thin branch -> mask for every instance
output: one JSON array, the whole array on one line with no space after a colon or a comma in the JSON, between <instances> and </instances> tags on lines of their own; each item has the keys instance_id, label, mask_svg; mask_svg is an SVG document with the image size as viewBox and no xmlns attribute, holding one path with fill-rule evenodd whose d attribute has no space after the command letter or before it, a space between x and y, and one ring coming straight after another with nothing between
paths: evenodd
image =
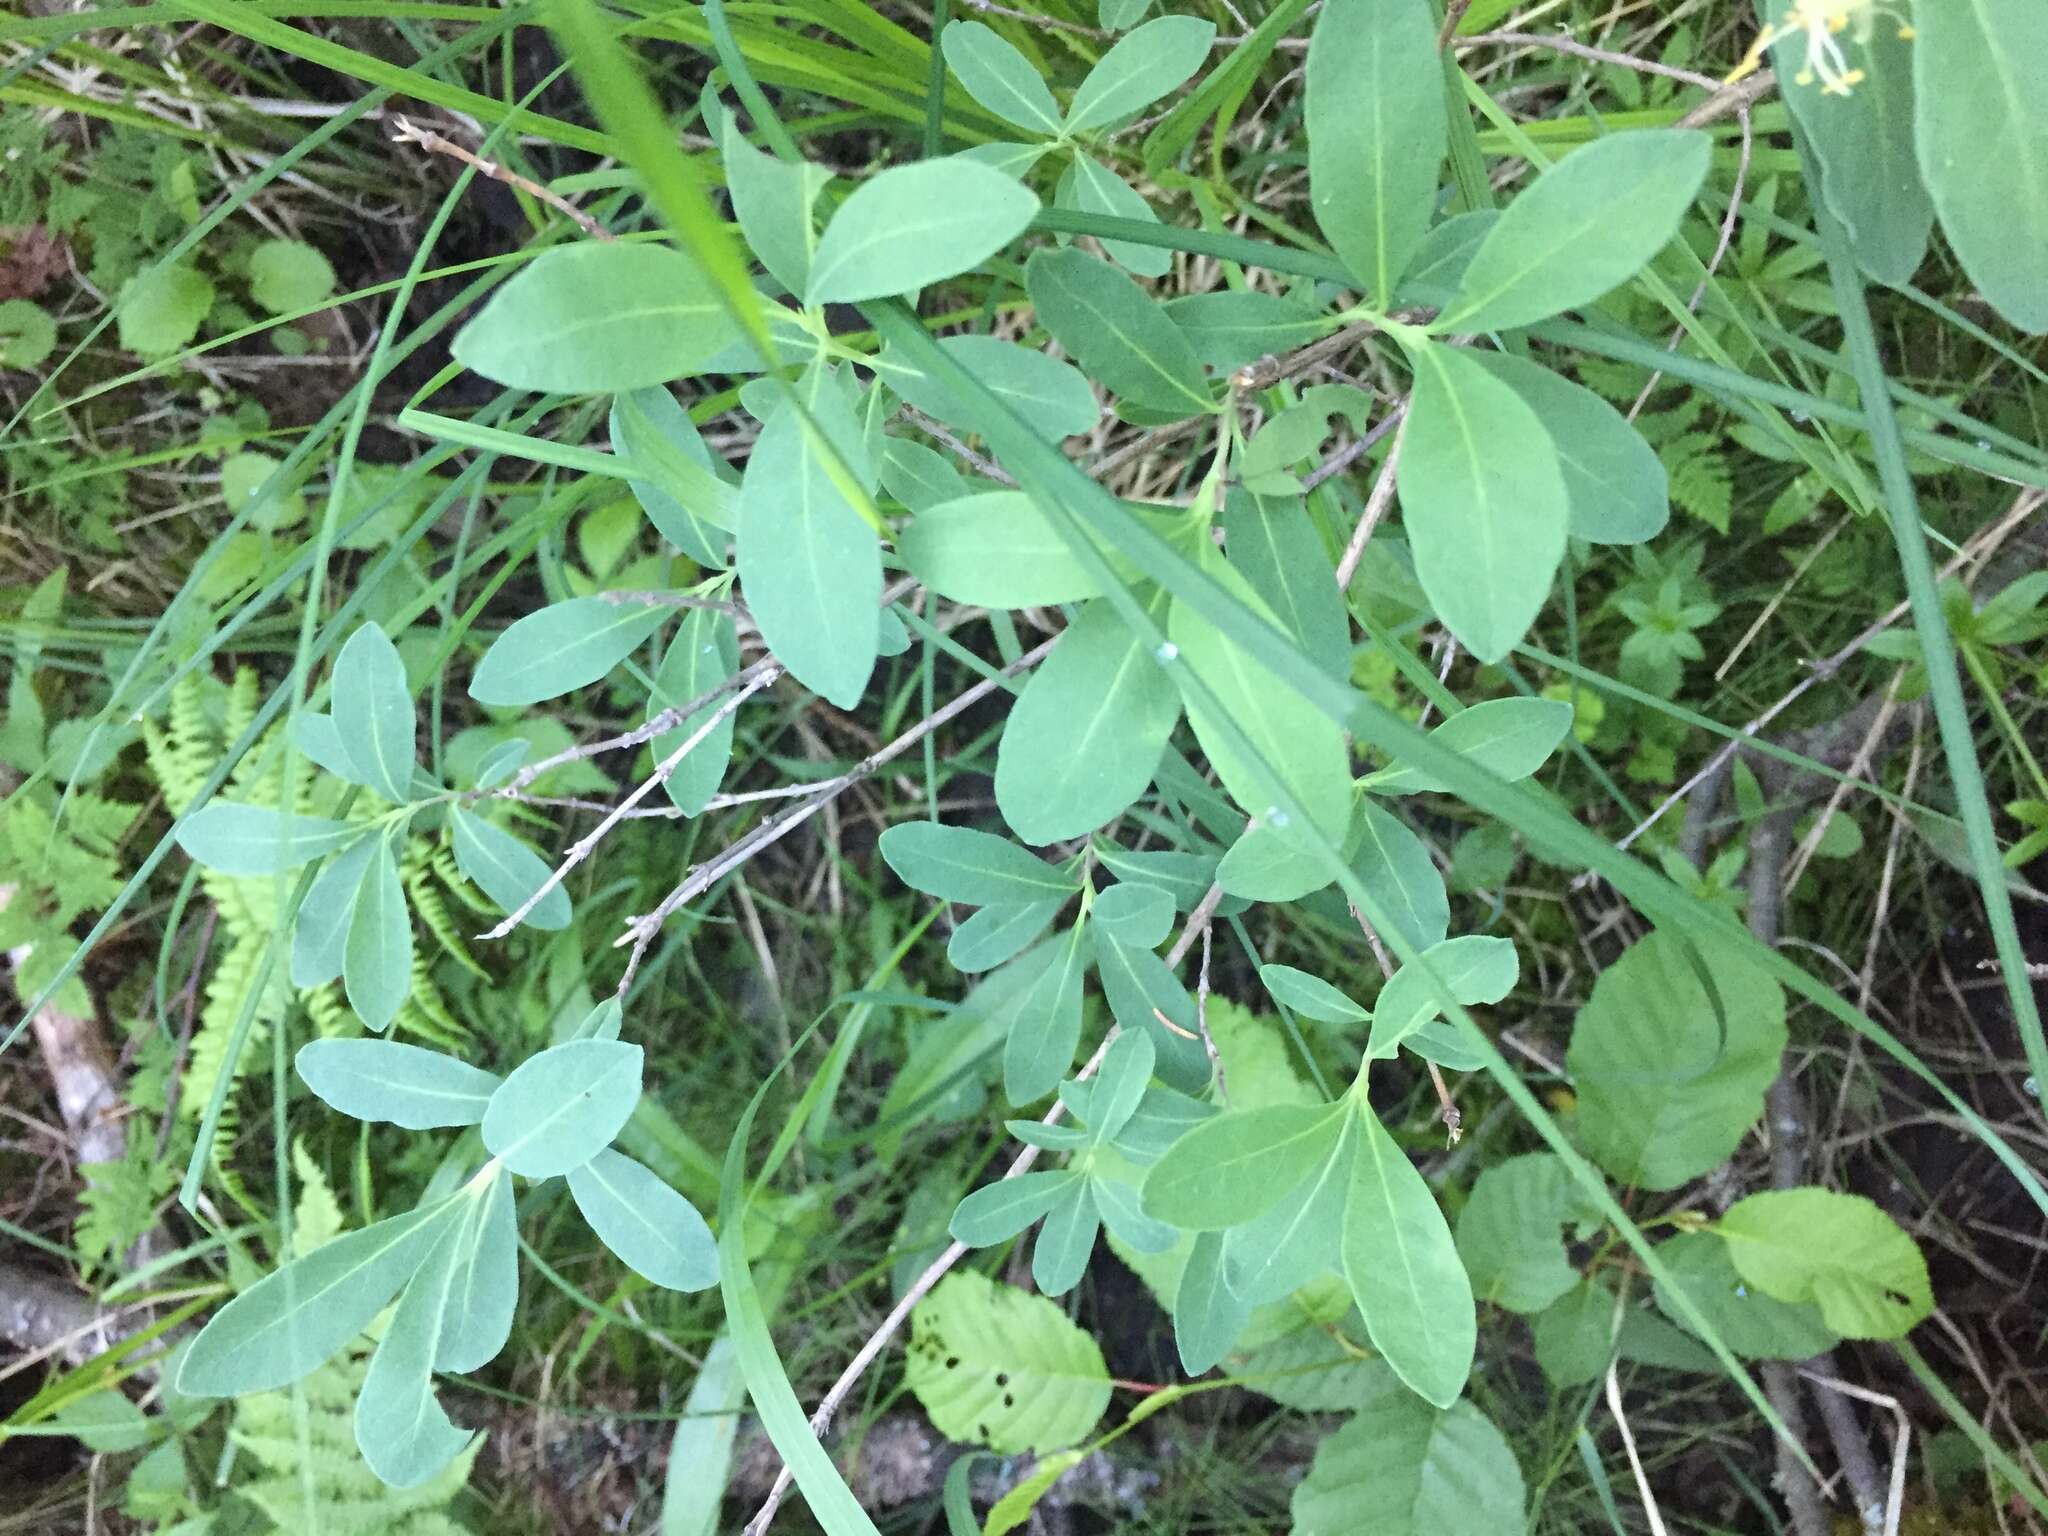
<instances>
[{"instance_id":1,"label":"thin branch","mask_svg":"<svg viewBox=\"0 0 2048 1536\"><path fill-rule=\"evenodd\" d=\"M418 145L429 152L449 156L469 165L482 174L526 193L569 218L594 239L608 243L617 238L595 219L562 196L497 162L485 160L465 147L431 130L421 128L403 116L394 116L392 136L393 142Z\"/></svg>"},{"instance_id":2,"label":"thin branch","mask_svg":"<svg viewBox=\"0 0 2048 1536\"><path fill-rule=\"evenodd\" d=\"M1396 486L1397 467L1402 444L1402 437L1397 435L1372 487L1359 520L1336 568L1335 577L1340 593L1347 591L1374 531L1390 505ZM1407 408L1405 403L1395 411L1393 419L1405 422Z\"/></svg>"},{"instance_id":3,"label":"thin branch","mask_svg":"<svg viewBox=\"0 0 2048 1536\"><path fill-rule=\"evenodd\" d=\"M566 856L543 883L516 909L490 930L478 936L481 942L505 937L594 850L601 840L631 813L634 806L657 787L665 783L687 755L702 743L752 695L771 684L783 673L779 664L773 664L726 701L655 768L654 772L618 804L593 830L570 848Z\"/></svg>"}]
</instances>

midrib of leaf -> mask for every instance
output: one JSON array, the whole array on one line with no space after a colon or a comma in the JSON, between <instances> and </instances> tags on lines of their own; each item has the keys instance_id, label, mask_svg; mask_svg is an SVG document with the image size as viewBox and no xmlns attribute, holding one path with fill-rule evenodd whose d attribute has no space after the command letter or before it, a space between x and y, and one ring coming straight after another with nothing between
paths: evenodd
<instances>
[{"instance_id":1,"label":"midrib of leaf","mask_svg":"<svg viewBox=\"0 0 2048 1536\"><path fill-rule=\"evenodd\" d=\"M1126 345L1142 364L1176 392L1196 404L1198 410L1206 413L1214 409L1211 401L1190 391L1185 382L1167 370L1148 348L1141 345L1092 302L1090 297L1076 285L1069 285L1069 292L1081 307L1095 317L1097 323L1107 332Z\"/></svg>"}]
</instances>

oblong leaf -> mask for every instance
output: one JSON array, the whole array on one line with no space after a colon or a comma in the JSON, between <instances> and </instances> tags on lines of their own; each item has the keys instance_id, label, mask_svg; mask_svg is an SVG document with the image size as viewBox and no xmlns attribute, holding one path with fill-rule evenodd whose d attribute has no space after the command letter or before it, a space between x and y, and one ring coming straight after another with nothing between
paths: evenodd
<instances>
[{"instance_id":1,"label":"oblong leaf","mask_svg":"<svg viewBox=\"0 0 2048 1536\"><path fill-rule=\"evenodd\" d=\"M546 882L551 873L547 864L522 840L480 816L453 805L449 810L457 868L508 914L517 910ZM573 913L567 892L558 884L522 920L522 925L549 931L567 927Z\"/></svg>"},{"instance_id":2,"label":"oblong leaf","mask_svg":"<svg viewBox=\"0 0 2048 1536\"><path fill-rule=\"evenodd\" d=\"M1313 31L1304 75L1311 200L1318 224L1331 246L1384 306L1428 228L1447 143L1443 74L1437 51L1435 23L1426 0L1325 0Z\"/></svg>"},{"instance_id":3,"label":"oblong leaf","mask_svg":"<svg viewBox=\"0 0 2048 1536\"><path fill-rule=\"evenodd\" d=\"M1273 997L1296 1012L1319 1022L1338 1024L1362 1022L1370 1016L1367 1011L1339 989L1318 977L1290 966L1269 963L1259 966L1260 979Z\"/></svg>"},{"instance_id":4,"label":"oblong leaf","mask_svg":"<svg viewBox=\"0 0 2048 1536\"><path fill-rule=\"evenodd\" d=\"M1133 405L1181 418L1214 409L1201 366L1191 345L1159 304L1117 269L1075 250L1035 252L1027 266L1027 287L1039 320L1090 376Z\"/></svg>"},{"instance_id":5,"label":"oblong leaf","mask_svg":"<svg viewBox=\"0 0 2048 1536\"><path fill-rule=\"evenodd\" d=\"M1050 655L1034 672L1011 710L998 749L994 795L1007 824L1028 843L1045 844L1083 835L1125 812L1147 789L1181 712L1180 694L1165 669L1107 601L1086 603Z\"/></svg>"},{"instance_id":6,"label":"oblong leaf","mask_svg":"<svg viewBox=\"0 0 2048 1536\"><path fill-rule=\"evenodd\" d=\"M1252 1309L1225 1284L1223 1261L1224 1234L1207 1232L1197 1235L1173 1296L1172 1311L1176 1348L1184 1370L1191 1376L1201 1375L1218 1364L1244 1331Z\"/></svg>"},{"instance_id":7,"label":"oblong leaf","mask_svg":"<svg viewBox=\"0 0 2048 1536\"><path fill-rule=\"evenodd\" d=\"M697 1209L650 1169L620 1154L606 1149L568 1173L568 1183L577 1207L607 1248L636 1273L658 1285L685 1292L706 1289L718 1282L716 1240Z\"/></svg>"},{"instance_id":8,"label":"oblong leaf","mask_svg":"<svg viewBox=\"0 0 2048 1536\"><path fill-rule=\"evenodd\" d=\"M509 1338L518 1301L518 1238L510 1172L501 1168L475 1200L467 1242L459 1251L450 1287L450 1312L435 1354L435 1369L459 1373L473 1371L495 1359Z\"/></svg>"},{"instance_id":9,"label":"oblong leaf","mask_svg":"<svg viewBox=\"0 0 2048 1536\"><path fill-rule=\"evenodd\" d=\"M1012 1104L1028 1104L1052 1092L1071 1067L1082 1029L1082 979L1090 952L1084 941L1083 926L1077 926L1045 942L1054 951L1051 960L1028 991L1008 1031L1003 1063L1005 1095Z\"/></svg>"},{"instance_id":10,"label":"oblong leaf","mask_svg":"<svg viewBox=\"0 0 2048 1536\"><path fill-rule=\"evenodd\" d=\"M1082 212L1154 224L1160 223L1156 213L1137 190L1088 154L1076 150L1070 166L1059 182L1054 204ZM1165 247L1129 241L1104 239L1101 246L1111 259L1138 276L1156 278L1164 276L1172 267L1172 252Z\"/></svg>"},{"instance_id":11,"label":"oblong leaf","mask_svg":"<svg viewBox=\"0 0 2048 1536\"><path fill-rule=\"evenodd\" d=\"M897 535L897 552L911 572L938 593L957 602L1004 609L1050 605L1095 596L1101 586L1094 575L1073 552L1045 514L1024 493L1006 490L978 493L926 508Z\"/></svg>"},{"instance_id":12,"label":"oblong leaf","mask_svg":"<svg viewBox=\"0 0 2048 1536\"><path fill-rule=\"evenodd\" d=\"M1359 1114L1360 1129L1345 1213L1342 1250L1344 1270L1374 1346L1411 1390L1442 1409L1456 1403L1469 1376L1476 1345L1476 1312L1469 1281L1449 1228L1427 1183L1370 1111Z\"/></svg>"},{"instance_id":13,"label":"oblong leaf","mask_svg":"<svg viewBox=\"0 0 2048 1536\"><path fill-rule=\"evenodd\" d=\"M1467 265L1458 296L1432 324L1440 332L1503 330L1526 325L1599 298L1635 274L1672 239L1705 180L1712 146L1707 135L1694 129L1621 131L1596 140L1557 163L1508 206Z\"/></svg>"},{"instance_id":14,"label":"oblong leaf","mask_svg":"<svg viewBox=\"0 0 2048 1536\"><path fill-rule=\"evenodd\" d=\"M1425 950L1445 938L1449 922L1448 895L1426 844L1401 820L1368 797L1358 804L1358 844L1349 861L1362 883L1395 927L1414 945Z\"/></svg>"},{"instance_id":15,"label":"oblong leaf","mask_svg":"<svg viewBox=\"0 0 2048 1536\"><path fill-rule=\"evenodd\" d=\"M630 1117L640 1098L643 1055L639 1046L615 1040L578 1039L535 1054L513 1071L494 1093L481 1124L485 1147L511 1171L532 1178L545 1178L580 1167L608 1145Z\"/></svg>"},{"instance_id":16,"label":"oblong leaf","mask_svg":"<svg viewBox=\"0 0 2048 1536\"><path fill-rule=\"evenodd\" d=\"M342 749L356 769L351 781L367 785L395 805L410 801L415 757L415 717L402 660L381 627L371 622L358 628L337 656L333 679L333 719Z\"/></svg>"},{"instance_id":17,"label":"oblong leaf","mask_svg":"<svg viewBox=\"0 0 2048 1536\"><path fill-rule=\"evenodd\" d=\"M1513 390L1459 349L1424 343L1410 350L1416 382L1403 434L1397 486L1418 577L1438 615L1457 638L1482 661L1497 662L1520 641L1547 600L1565 545L1569 521L1568 498L1555 447L1537 414Z\"/></svg>"},{"instance_id":18,"label":"oblong leaf","mask_svg":"<svg viewBox=\"0 0 2048 1536\"><path fill-rule=\"evenodd\" d=\"M669 617L669 610L659 605L589 596L552 604L518 619L493 642L472 675L469 692L481 704L496 707L535 704L601 680Z\"/></svg>"},{"instance_id":19,"label":"oblong leaf","mask_svg":"<svg viewBox=\"0 0 2048 1536\"><path fill-rule=\"evenodd\" d=\"M883 858L905 883L938 899L979 905L1016 906L1066 898L1080 888L1071 872L1036 857L1016 844L991 833L930 822L903 822L887 829L878 841Z\"/></svg>"},{"instance_id":20,"label":"oblong leaf","mask_svg":"<svg viewBox=\"0 0 2048 1536\"><path fill-rule=\"evenodd\" d=\"M1156 1219L1189 1231L1214 1231L1236 1226L1263 1213L1305 1180L1326 1159L1344 1131L1344 1105L1273 1105L1229 1113L1204 1122L1178 1140L1148 1174L1143 1187L1143 1209Z\"/></svg>"},{"instance_id":21,"label":"oblong leaf","mask_svg":"<svg viewBox=\"0 0 2048 1536\"><path fill-rule=\"evenodd\" d=\"M1429 733L1433 741L1458 753L1474 764L1509 782L1534 774L1570 731L1574 711L1568 702L1544 698L1526 697L1483 701L1449 717ZM1408 764L1397 764L1367 777L1363 786L1377 793L1404 794L1443 790L1441 778Z\"/></svg>"},{"instance_id":22,"label":"oblong leaf","mask_svg":"<svg viewBox=\"0 0 2048 1536\"><path fill-rule=\"evenodd\" d=\"M790 401L772 415L757 438L743 475L737 546L738 567L749 610L769 648L797 680L843 709L857 705L873 669L879 641L877 614L883 582L878 538L834 473L815 434ZM858 426L842 396L814 376L805 382L805 404L817 426L845 458L859 439Z\"/></svg>"},{"instance_id":23,"label":"oblong leaf","mask_svg":"<svg viewBox=\"0 0 2048 1536\"><path fill-rule=\"evenodd\" d=\"M334 1109L359 1120L390 1123L416 1130L480 1123L487 1105L501 1081L497 1076L448 1055L401 1042L366 1039L320 1039L303 1046L294 1059L296 1071L317 1096Z\"/></svg>"},{"instance_id":24,"label":"oblong leaf","mask_svg":"<svg viewBox=\"0 0 2048 1536\"><path fill-rule=\"evenodd\" d=\"M613 450L630 460L639 472L627 484L647 517L664 539L702 566L723 567L727 538L737 521L737 490L714 473L715 460L687 413L666 389L652 388L615 394L608 423Z\"/></svg>"},{"instance_id":25,"label":"oblong leaf","mask_svg":"<svg viewBox=\"0 0 2048 1536\"><path fill-rule=\"evenodd\" d=\"M290 815L275 808L214 800L181 822L176 833L179 846L198 863L228 875L264 875L286 871L341 848L367 833L365 825L312 816Z\"/></svg>"},{"instance_id":26,"label":"oblong leaf","mask_svg":"<svg viewBox=\"0 0 2048 1536\"><path fill-rule=\"evenodd\" d=\"M947 1227L953 1238L971 1248L988 1247L1014 1237L1044 1216L1076 1180L1076 1175L1065 1171L1035 1171L1000 1180L969 1193L958 1205Z\"/></svg>"},{"instance_id":27,"label":"oblong leaf","mask_svg":"<svg viewBox=\"0 0 2048 1536\"><path fill-rule=\"evenodd\" d=\"M1143 24L1123 37L1099 60L1073 94L1064 120L1064 131L1071 133L1101 128L1133 115L1184 84L1206 62L1216 29L1212 22L1191 16L1164 16Z\"/></svg>"},{"instance_id":28,"label":"oblong leaf","mask_svg":"<svg viewBox=\"0 0 2048 1536\"><path fill-rule=\"evenodd\" d=\"M411 992L413 945L411 921L397 860L389 843L380 839L358 886L344 948L343 982L349 1004L368 1027L379 1032L388 1027Z\"/></svg>"},{"instance_id":29,"label":"oblong leaf","mask_svg":"<svg viewBox=\"0 0 2048 1536\"><path fill-rule=\"evenodd\" d=\"M1062 120L1056 103L1037 68L1021 52L990 27L979 21L957 20L946 26L941 36L941 49L947 65L978 104L1010 123L1042 135L1057 136Z\"/></svg>"},{"instance_id":30,"label":"oblong leaf","mask_svg":"<svg viewBox=\"0 0 2048 1536\"><path fill-rule=\"evenodd\" d=\"M1375 1004L1367 1055L1376 1058L1389 1056L1424 1025L1439 1016L1442 1010L1431 973L1460 1005L1498 1002L1512 989L1519 975L1518 959L1512 941L1478 935L1462 935L1428 947L1413 963L1405 965L1387 982Z\"/></svg>"},{"instance_id":31,"label":"oblong leaf","mask_svg":"<svg viewBox=\"0 0 2048 1536\"><path fill-rule=\"evenodd\" d=\"M333 856L314 878L294 923L290 975L294 985L303 988L321 987L341 976L345 963L347 938L357 892L379 844L374 837L365 837Z\"/></svg>"},{"instance_id":32,"label":"oblong leaf","mask_svg":"<svg viewBox=\"0 0 2048 1536\"><path fill-rule=\"evenodd\" d=\"M1917 4L1912 8L1916 35L1911 44L1919 165L1949 241L1969 278L2000 313L2024 331L2048 332L2048 97L2042 89L2043 60L2048 58L2048 12L2026 0L1974 0L1967 4Z\"/></svg>"},{"instance_id":33,"label":"oblong leaf","mask_svg":"<svg viewBox=\"0 0 2048 1536\"><path fill-rule=\"evenodd\" d=\"M1053 439L1089 432L1097 423L1101 412L1087 378L1071 365L1008 340L986 336L942 337L938 347L1043 435ZM922 370L891 351L875 361L877 376L914 408L944 423L975 430L974 410Z\"/></svg>"},{"instance_id":34,"label":"oblong leaf","mask_svg":"<svg viewBox=\"0 0 2048 1536\"><path fill-rule=\"evenodd\" d=\"M965 974L988 970L1015 956L1044 933L1064 901L1055 898L1012 907L989 907L975 913L954 930L947 947L948 963Z\"/></svg>"},{"instance_id":35,"label":"oblong leaf","mask_svg":"<svg viewBox=\"0 0 2048 1536\"><path fill-rule=\"evenodd\" d=\"M454 1427L435 1397L432 1379L435 1359L452 1316L452 1284L467 1223L458 1223L446 1232L405 1288L392 1319L371 1360L355 1405L354 1424L356 1442L371 1470L384 1482L401 1490L424 1483L449 1464L470 1442L473 1433Z\"/></svg>"},{"instance_id":36,"label":"oblong leaf","mask_svg":"<svg viewBox=\"0 0 2048 1536\"><path fill-rule=\"evenodd\" d=\"M1352 1170L1351 1129L1349 1123L1326 1159L1268 1210L1227 1234L1224 1251L1226 1283L1247 1304L1258 1306L1276 1302L1341 1265L1340 1248Z\"/></svg>"},{"instance_id":37,"label":"oblong leaf","mask_svg":"<svg viewBox=\"0 0 2048 1536\"><path fill-rule=\"evenodd\" d=\"M1669 518L1668 475L1658 454L1616 408L1589 390L1528 359L1492 352L1473 352L1472 357L1512 389L1535 414L1552 441L1565 487L1570 534L1593 543L1630 544L1645 542L1663 530Z\"/></svg>"},{"instance_id":38,"label":"oblong leaf","mask_svg":"<svg viewBox=\"0 0 2048 1536\"><path fill-rule=\"evenodd\" d=\"M904 293L976 267L1022 233L1039 209L1039 200L1012 177L968 159L936 158L884 170L855 189L831 219L813 254L806 303L854 302Z\"/></svg>"},{"instance_id":39,"label":"oblong leaf","mask_svg":"<svg viewBox=\"0 0 2048 1536\"><path fill-rule=\"evenodd\" d=\"M1222 290L1167 299L1162 307L1187 339L1201 363L1213 368L1236 369L1264 358L1292 351L1327 333L1331 326L1320 311L1296 300L1258 291Z\"/></svg>"},{"instance_id":40,"label":"oblong leaf","mask_svg":"<svg viewBox=\"0 0 2048 1536\"><path fill-rule=\"evenodd\" d=\"M740 661L737 633L732 616L706 608L686 612L656 674L648 702L648 717L698 698L739 671ZM671 770L662 785L670 801L687 815L698 815L717 791L730 761L736 717L728 711ZM720 700L691 714L675 728L652 739L650 752L655 765L663 764L720 713Z\"/></svg>"},{"instance_id":41,"label":"oblong leaf","mask_svg":"<svg viewBox=\"0 0 2048 1536\"><path fill-rule=\"evenodd\" d=\"M1139 882L1118 883L1100 892L1090 908L1090 918L1100 931L1107 933L1120 944L1150 949L1163 942L1171 930L1175 908L1171 897L1164 889Z\"/></svg>"},{"instance_id":42,"label":"oblong leaf","mask_svg":"<svg viewBox=\"0 0 2048 1536\"><path fill-rule=\"evenodd\" d=\"M194 1397L232 1396L281 1389L312 1371L375 1318L467 1206L458 1199L404 1214L335 1238L263 1278L216 1313L186 1350L177 1375L178 1391Z\"/></svg>"},{"instance_id":43,"label":"oblong leaf","mask_svg":"<svg viewBox=\"0 0 2048 1536\"><path fill-rule=\"evenodd\" d=\"M457 334L452 347L455 359L474 372L513 388L568 394L617 392L656 385L697 372L720 351L742 339L715 287L697 262L668 246L591 241L546 250L504 285Z\"/></svg>"},{"instance_id":44,"label":"oblong leaf","mask_svg":"<svg viewBox=\"0 0 2048 1536\"><path fill-rule=\"evenodd\" d=\"M1094 1199L1094 1180L1081 1179L1072 1181L1044 1218L1033 1246L1032 1277L1042 1294L1049 1297L1061 1295L1078 1284L1086 1269L1100 1231L1101 1219Z\"/></svg>"}]
</instances>

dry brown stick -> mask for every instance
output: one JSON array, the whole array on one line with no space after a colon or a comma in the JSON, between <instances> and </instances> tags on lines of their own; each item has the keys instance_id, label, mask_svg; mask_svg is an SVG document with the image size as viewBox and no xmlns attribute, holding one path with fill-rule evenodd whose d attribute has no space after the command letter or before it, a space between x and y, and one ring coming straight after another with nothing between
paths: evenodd
<instances>
[{"instance_id":1,"label":"dry brown stick","mask_svg":"<svg viewBox=\"0 0 2048 1536\"><path fill-rule=\"evenodd\" d=\"M1335 570L1335 577L1340 593L1347 591L1372 535L1391 503L1396 486L1397 468L1403 439L1398 431L1369 494L1359 520ZM1406 403L1398 407L1392 419L1405 422Z\"/></svg>"},{"instance_id":2,"label":"dry brown stick","mask_svg":"<svg viewBox=\"0 0 2048 1536\"><path fill-rule=\"evenodd\" d=\"M594 239L611 243L616 237L591 216L560 195L494 161L486 160L459 144L430 129L423 129L401 115L393 119L392 140L398 143L415 144L429 152L449 156L476 169L480 174L527 193L570 219Z\"/></svg>"}]
</instances>

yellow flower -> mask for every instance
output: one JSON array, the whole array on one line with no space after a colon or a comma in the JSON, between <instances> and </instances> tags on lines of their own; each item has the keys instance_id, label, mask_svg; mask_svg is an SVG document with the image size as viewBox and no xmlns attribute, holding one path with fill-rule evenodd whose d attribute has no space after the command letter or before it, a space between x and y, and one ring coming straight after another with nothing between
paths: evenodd
<instances>
[{"instance_id":1,"label":"yellow flower","mask_svg":"<svg viewBox=\"0 0 2048 1536\"><path fill-rule=\"evenodd\" d=\"M1728 80L1732 84L1757 70L1767 50L1780 40L1799 34L1805 38L1805 66L1794 79L1802 86L1819 81L1824 94L1846 94L1866 77L1864 69L1851 67L1842 49L1840 36L1851 29L1858 45L1867 43L1877 14L1885 8L1878 0L1795 0L1780 22L1765 26ZM1911 26L1900 25L1899 36L1912 37Z\"/></svg>"}]
</instances>

